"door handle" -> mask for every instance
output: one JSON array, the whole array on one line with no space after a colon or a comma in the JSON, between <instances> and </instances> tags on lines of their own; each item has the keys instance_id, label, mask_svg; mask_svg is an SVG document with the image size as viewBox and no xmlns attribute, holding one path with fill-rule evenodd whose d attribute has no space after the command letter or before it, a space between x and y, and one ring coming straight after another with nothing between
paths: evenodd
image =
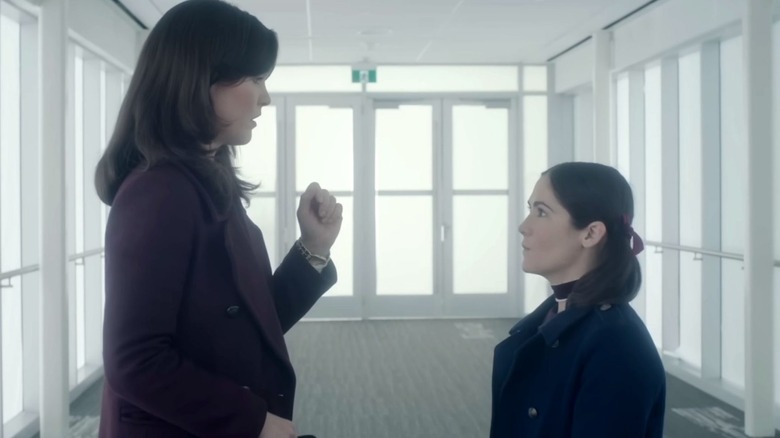
<instances>
[{"instance_id":1,"label":"door handle","mask_svg":"<svg viewBox=\"0 0 780 438\"><path fill-rule=\"evenodd\" d=\"M446 241L448 237L449 233L450 226L447 224L441 224L440 229L440 240L442 243Z\"/></svg>"}]
</instances>

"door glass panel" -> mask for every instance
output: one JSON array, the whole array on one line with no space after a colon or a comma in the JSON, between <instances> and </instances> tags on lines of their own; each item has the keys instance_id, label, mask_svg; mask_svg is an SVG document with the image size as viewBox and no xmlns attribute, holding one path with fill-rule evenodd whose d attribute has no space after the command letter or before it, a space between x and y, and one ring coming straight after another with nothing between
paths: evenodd
<instances>
[{"instance_id":1,"label":"door glass panel","mask_svg":"<svg viewBox=\"0 0 780 438\"><path fill-rule=\"evenodd\" d=\"M433 236L432 226L433 202L431 196L378 196L376 203L377 285L377 295L433 295Z\"/></svg>"},{"instance_id":2,"label":"door glass panel","mask_svg":"<svg viewBox=\"0 0 780 438\"><path fill-rule=\"evenodd\" d=\"M326 293L325 297L342 296L353 296L353 238L354 221L353 204L353 178L354 110L351 106L346 108L312 105L300 105L295 107L296 187L298 198L311 182L318 182L321 187L333 193L344 208L342 229L331 251L331 255L338 270L338 282ZM296 222L296 232L301 233Z\"/></svg>"},{"instance_id":3,"label":"door glass panel","mask_svg":"<svg viewBox=\"0 0 780 438\"><path fill-rule=\"evenodd\" d=\"M295 124L296 144L296 189L300 192L304 191L312 181L318 182L320 186L332 191L353 191L353 108L334 108L326 106L297 106L295 110L296 116Z\"/></svg>"},{"instance_id":4,"label":"door glass panel","mask_svg":"<svg viewBox=\"0 0 780 438\"><path fill-rule=\"evenodd\" d=\"M453 157L453 186L455 190L508 189L508 110L504 108L487 108L483 106L465 105L458 105L452 107Z\"/></svg>"},{"instance_id":5,"label":"door glass panel","mask_svg":"<svg viewBox=\"0 0 780 438\"><path fill-rule=\"evenodd\" d=\"M263 115L256 120L259 125L253 129L251 142L236 147L236 153L235 164L238 168L241 177L252 184L260 184L257 192L275 192L277 183L277 114L276 107L271 106L263 108Z\"/></svg>"},{"instance_id":6,"label":"door glass panel","mask_svg":"<svg viewBox=\"0 0 780 438\"><path fill-rule=\"evenodd\" d=\"M433 177L432 149L433 139L432 121L433 111L430 105L405 105L398 108L376 110L376 190L431 190Z\"/></svg>"},{"instance_id":7,"label":"door glass panel","mask_svg":"<svg viewBox=\"0 0 780 438\"><path fill-rule=\"evenodd\" d=\"M473 196L455 196L453 208L454 294L477 294L506 293L508 289L507 283L508 235L508 204L507 197L503 195L499 196L477 195Z\"/></svg>"}]
</instances>

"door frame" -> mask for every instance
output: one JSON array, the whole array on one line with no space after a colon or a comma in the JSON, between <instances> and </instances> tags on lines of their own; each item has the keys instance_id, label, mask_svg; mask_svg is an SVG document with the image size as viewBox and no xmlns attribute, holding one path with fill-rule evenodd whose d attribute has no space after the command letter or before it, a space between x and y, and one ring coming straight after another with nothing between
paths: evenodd
<instances>
[{"instance_id":1,"label":"door frame","mask_svg":"<svg viewBox=\"0 0 780 438\"><path fill-rule=\"evenodd\" d=\"M284 117L280 119L280 131L285 133L278 138L279 176L279 195L278 199L279 213L279 246L282 258L292 247L296 239L298 226L296 213L301 193L296 189L296 106L325 106L333 108L353 108L353 192L331 192L337 197L347 195L353 198L353 218L344 218L353 221L353 292L351 296L322 296L307 315L307 319L361 319L363 314L363 295L361 291L365 290L364 278L365 265L359 255L365 250L359 238L364 227L364 221L360 212L364 210L360 173L360 163L365 161L363 154L363 101L359 96L349 95L317 96L295 95L279 99L284 107ZM334 259L337 268L340 260Z\"/></svg>"},{"instance_id":2,"label":"door frame","mask_svg":"<svg viewBox=\"0 0 780 438\"><path fill-rule=\"evenodd\" d=\"M295 242L297 227L296 211L299 197L295 190L295 106L318 105L353 108L353 198L354 202L353 271L353 295L346 297L322 297L306 316L306 320L339 320L370 319L503 317L515 318L522 310L525 283L521 266L521 238L516 229L524 214L523 187L522 95L508 93L416 94L379 93L375 94L342 93L286 94L273 97L277 110L277 155L278 159L277 236L278 260L282 260ZM451 220L452 189L445 195L437 185L443 178L444 164L441 158L448 144L451 161L452 131L446 127L452 124L452 105L465 104L496 105L509 108L508 162L508 237L507 294L453 294L452 240L446 239L447 249L439 241L442 212L448 207ZM431 296L378 296L376 272L375 187L375 110L383 105L416 104L425 103L434 105L433 129L434 173L433 197L435 218L432 222L434 241L434 290Z\"/></svg>"}]
</instances>

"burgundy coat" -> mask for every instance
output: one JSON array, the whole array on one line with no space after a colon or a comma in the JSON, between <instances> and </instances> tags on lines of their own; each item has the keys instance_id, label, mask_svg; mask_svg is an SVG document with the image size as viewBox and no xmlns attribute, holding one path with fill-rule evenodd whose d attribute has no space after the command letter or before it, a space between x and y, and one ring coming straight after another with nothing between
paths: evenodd
<instances>
[{"instance_id":1,"label":"burgundy coat","mask_svg":"<svg viewBox=\"0 0 780 438\"><path fill-rule=\"evenodd\" d=\"M180 166L168 164L145 171L135 171L124 181L111 208L106 231L105 254L106 287L104 325L104 354L105 379L100 428L100 438L140 437L153 438L215 437L258 438L267 412L292 420L296 381L283 336L336 281L336 270L331 262L320 274L293 248L273 274L261 231L251 222L240 202L227 214L219 215L207 192L191 172Z\"/></svg>"}]
</instances>

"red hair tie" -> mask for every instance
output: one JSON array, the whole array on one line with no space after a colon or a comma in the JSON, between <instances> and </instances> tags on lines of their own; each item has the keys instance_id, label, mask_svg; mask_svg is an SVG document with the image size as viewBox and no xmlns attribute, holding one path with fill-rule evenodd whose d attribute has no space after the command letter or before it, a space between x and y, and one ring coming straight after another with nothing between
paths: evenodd
<instances>
[{"instance_id":1,"label":"red hair tie","mask_svg":"<svg viewBox=\"0 0 780 438\"><path fill-rule=\"evenodd\" d=\"M628 214L623 214L623 223L627 230L628 236L632 241L631 244L632 252L635 256L641 253L644 249L644 243L642 239L639 235L633 228L631 225L632 219Z\"/></svg>"}]
</instances>

